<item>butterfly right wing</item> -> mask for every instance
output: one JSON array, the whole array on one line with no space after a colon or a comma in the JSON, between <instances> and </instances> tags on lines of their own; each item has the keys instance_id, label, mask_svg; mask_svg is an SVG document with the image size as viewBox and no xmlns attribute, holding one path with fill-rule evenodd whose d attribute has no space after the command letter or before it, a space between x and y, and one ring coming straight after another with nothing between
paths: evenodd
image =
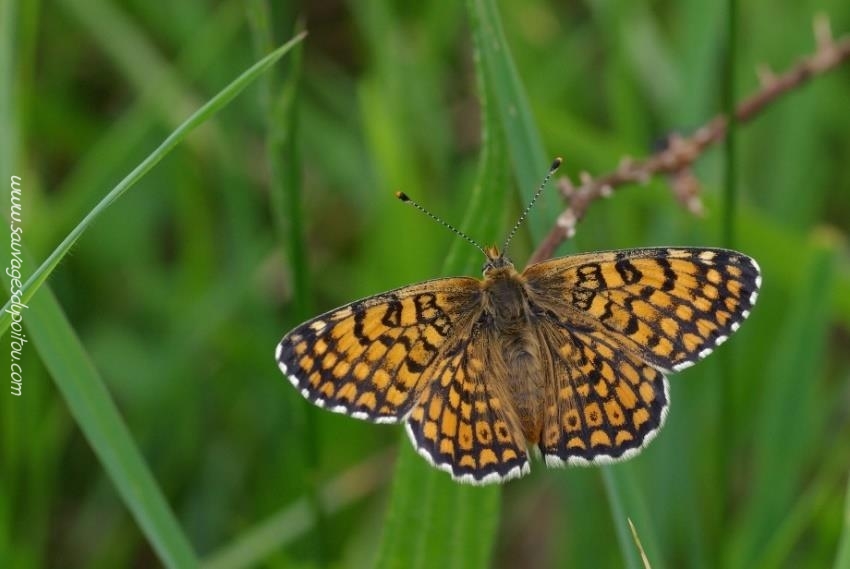
<instances>
[{"instance_id":1,"label":"butterfly right wing","mask_svg":"<svg viewBox=\"0 0 850 569\"><path fill-rule=\"evenodd\" d=\"M361 419L382 423L397 423L409 413L423 388L423 374L440 356L446 344L480 308L480 282L471 278L447 278L432 280L363 299L323 314L298 326L283 338L276 348L276 359L281 370L304 397L320 407Z\"/></svg>"},{"instance_id":2,"label":"butterfly right wing","mask_svg":"<svg viewBox=\"0 0 850 569\"><path fill-rule=\"evenodd\" d=\"M595 463L628 458L645 446L663 424L668 404L666 372L684 369L706 356L738 329L754 305L761 280L758 264L750 257L727 249L650 248L583 254L547 261L527 267L523 274L541 319L538 329L543 352L551 358L546 385L544 428L539 445L549 463Z\"/></svg>"}]
</instances>

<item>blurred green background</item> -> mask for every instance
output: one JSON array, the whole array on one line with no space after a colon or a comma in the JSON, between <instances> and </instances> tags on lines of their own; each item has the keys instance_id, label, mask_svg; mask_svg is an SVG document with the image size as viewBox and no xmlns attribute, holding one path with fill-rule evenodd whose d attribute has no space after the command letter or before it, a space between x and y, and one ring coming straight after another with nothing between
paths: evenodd
<instances>
[{"instance_id":1,"label":"blurred green background","mask_svg":"<svg viewBox=\"0 0 850 569\"><path fill-rule=\"evenodd\" d=\"M461 488L414 456L399 427L376 426L314 409L282 377L271 356L283 333L309 316L366 295L441 275L480 272L479 252L391 196L399 188L484 243L500 242L555 154L565 157L564 173L606 173L626 155L641 157L671 131L689 132L723 110L729 52L726 2L405 2L384 0L296 3L243 0L161 2L88 0L4 1L0 5L0 161L3 177L21 176L28 276L86 214L188 116L266 53L306 27L309 36L160 162L91 225L35 296L24 319L30 342L25 346L23 396L0 399L0 563L4 567L131 567L204 565L208 567L639 567L641 561L625 520L631 518L653 567L850 567L850 511L846 503L850 460L850 65L812 81L736 131L734 246L759 260L764 274L763 292L750 320L715 356L671 379L671 412L661 434L636 460L602 469L547 470L537 461L530 476L498 488ZM630 188L592 206L575 239L558 253L651 245L724 245L727 179L723 149L706 153L696 168L708 214L698 219L677 205L664 178ZM740 2L737 43L731 55L738 99L758 88L756 65L782 70L815 48L810 22L817 12L830 16L836 36L850 31L850 4L845 0ZM512 249L520 267L562 208L553 187ZM119 429L99 382L103 381L129 430Z\"/></svg>"}]
</instances>

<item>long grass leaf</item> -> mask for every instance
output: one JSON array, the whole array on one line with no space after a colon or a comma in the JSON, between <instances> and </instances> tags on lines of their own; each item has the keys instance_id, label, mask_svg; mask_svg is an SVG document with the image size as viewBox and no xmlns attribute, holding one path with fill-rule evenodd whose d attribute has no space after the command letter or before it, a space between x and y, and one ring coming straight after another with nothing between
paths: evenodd
<instances>
[{"instance_id":1,"label":"long grass leaf","mask_svg":"<svg viewBox=\"0 0 850 569\"><path fill-rule=\"evenodd\" d=\"M617 540L623 555L624 566L630 569L639 569L640 565L638 554L634 547L629 526L627 524L628 515L625 508L621 485L617 483L612 468L602 467L601 474L615 526Z\"/></svg>"},{"instance_id":2,"label":"long grass leaf","mask_svg":"<svg viewBox=\"0 0 850 569\"><path fill-rule=\"evenodd\" d=\"M628 523L633 539L638 550L640 554L641 559L644 569L652 569L651 565L644 549L641 541L637 531L631 519L629 517Z\"/></svg>"},{"instance_id":3,"label":"long grass leaf","mask_svg":"<svg viewBox=\"0 0 850 569\"><path fill-rule=\"evenodd\" d=\"M735 118L736 96L736 85L735 76L737 52L738 4L737 0L727 0L727 58L723 102L728 124L724 148L724 196L721 213L721 241L724 247L735 248L735 225L737 206L737 159L736 155L737 127ZM728 494L731 489L731 478L727 441L732 440L732 435L736 430L735 421L734 396L737 380L733 359L736 349L734 345L721 354L719 363L723 371L722 376L717 383L720 421L720 432L717 440L715 462L717 481L720 489L719 514L714 526L713 539L715 546L711 549L722 556L721 542L725 519L728 515Z\"/></svg>"},{"instance_id":4,"label":"long grass leaf","mask_svg":"<svg viewBox=\"0 0 850 569\"><path fill-rule=\"evenodd\" d=\"M492 88L498 114L512 159L514 174L524 199L528 200L539 182L548 160L523 87L510 53L496 5L492 0L469 0L467 4L472 29L480 50L479 58L487 76L492 78ZM529 217L530 230L534 241L541 239L553 224L552 213L559 210L557 191L543 193L539 204ZM629 505L642 502L634 487L622 488L608 470L602 470L604 485L612 510L622 509L622 494L629 494ZM616 527L623 556L630 567L637 567L638 562L630 539L625 515L614 515L613 520ZM654 535L647 519L646 533Z\"/></svg>"},{"instance_id":5,"label":"long grass leaf","mask_svg":"<svg viewBox=\"0 0 850 569\"><path fill-rule=\"evenodd\" d=\"M791 557L794 549L812 527L828 506L830 501L834 500L838 489L847 475L847 464L846 457L850 455L850 425L845 425L844 429L835 436L835 443L825 448L825 460L812 480L807 482L807 488L796 497L794 505L782 516L781 523L772 535L751 566L758 567L779 567ZM838 392L835 399L840 407L843 397ZM849 562L835 567L850 567ZM846 503L845 509L850 505Z\"/></svg>"},{"instance_id":6,"label":"long grass leaf","mask_svg":"<svg viewBox=\"0 0 850 569\"><path fill-rule=\"evenodd\" d=\"M17 37L15 30L17 3L13 0L8 0L0 4L0 124L4 125L0 132L0 161L0 170L5 176L12 172L19 142L18 132L17 107L16 72L15 57L17 53L15 42Z\"/></svg>"},{"instance_id":7,"label":"long grass leaf","mask_svg":"<svg viewBox=\"0 0 850 569\"><path fill-rule=\"evenodd\" d=\"M119 198L182 141L189 133L202 124L233 99L263 72L271 66L303 39L306 33L302 33L256 63L211 99L182 124L157 148L104 197L67 236L24 284L18 301L23 304L27 304L34 294L45 281L83 233L107 208ZM12 299L3 306L3 312L0 316L0 333L6 332L12 317L5 311L12 306Z\"/></svg>"},{"instance_id":8,"label":"long grass leaf","mask_svg":"<svg viewBox=\"0 0 850 569\"><path fill-rule=\"evenodd\" d=\"M526 93L507 44L497 7L492 0L468 0L467 5L473 34L478 36L480 62L491 79L494 96L494 103L504 130L514 174L523 202L527 203L542 179L553 157L546 154ZM537 206L529 215L530 232L535 242L543 238L553 222L552 214L560 209L557 193L553 190L542 195Z\"/></svg>"},{"instance_id":9,"label":"long grass leaf","mask_svg":"<svg viewBox=\"0 0 850 569\"><path fill-rule=\"evenodd\" d=\"M501 495L499 488L478 488L461 485L450 480L445 474L427 466L405 439L398 460L390 505L377 564L380 569L419 567L488 567L497 526ZM480 57L476 57L476 69L482 109L482 134L483 146L479 172L462 228L477 234L487 234L493 230L505 197L506 160L505 143L500 122L491 103L491 80L487 69L481 65ZM445 272L465 272L480 254L457 238L446 260Z\"/></svg>"},{"instance_id":10,"label":"long grass leaf","mask_svg":"<svg viewBox=\"0 0 850 569\"><path fill-rule=\"evenodd\" d=\"M771 331L773 359L764 364L766 377L770 377L770 389L764 391L752 428L754 444L752 459L757 466L751 474L753 490L747 500L740 505L739 524L727 530L726 564L733 566L750 566L758 553L786 519L802 481L810 475L792 466L807 463L813 443L824 437L818 433L832 432L834 427L824 422L825 416L812 411L818 409L818 384L800 379L820 376L829 344L828 328L823 324L829 320L830 298L838 255L831 245L826 244L817 249L806 263L798 261L804 280L790 301L782 301L783 318ZM788 424L787 416L807 417L805 430ZM767 311L776 299L769 294L764 294L762 309Z\"/></svg>"},{"instance_id":11,"label":"long grass leaf","mask_svg":"<svg viewBox=\"0 0 850 569\"><path fill-rule=\"evenodd\" d=\"M262 82L267 127L266 140L266 159L269 170L270 202L279 239L285 250L292 278L292 318L298 322L306 320L312 311L310 274L304 237L302 202L302 178L299 137L299 99L301 74L303 65L303 50L301 45L295 47L288 61L286 81L279 81L275 72L264 75ZM315 522L310 534L313 556L319 565L327 565L324 537L328 532L319 494L318 473L319 424L316 418L317 410L303 406L302 402L289 397L282 403L288 407L283 411L293 419L294 427L288 437L288 448L300 448L303 459L299 474L306 491ZM272 8L267 1L253 3L251 26L260 54L268 52L273 49Z\"/></svg>"},{"instance_id":12,"label":"long grass leaf","mask_svg":"<svg viewBox=\"0 0 850 569\"><path fill-rule=\"evenodd\" d=\"M850 567L850 477L848 477L843 516L843 520L842 531L837 554L834 565L835 569L840 569Z\"/></svg>"}]
</instances>

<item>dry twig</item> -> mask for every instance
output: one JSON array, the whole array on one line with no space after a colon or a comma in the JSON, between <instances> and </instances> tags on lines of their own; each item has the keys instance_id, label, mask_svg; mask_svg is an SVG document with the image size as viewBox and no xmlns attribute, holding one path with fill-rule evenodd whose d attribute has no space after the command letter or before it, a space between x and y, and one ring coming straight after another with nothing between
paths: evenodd
<instances>
[{"instance_id":1,"label":"dry twig","mask_svg":"<svg viewBox=\"0 0 850 569\"><path fill-rule=\"evenodd\" d=\"M699 196L699 184L692 172L692 165L708 147L724 138L727 128L726 115L718 115L687 138L674 134L668 138L666 147L641 161L625 157L614 172L595 178L586 173L581 174L580 185L576 186L566 177L559 180L559 187L569 205L559 216L555 225L533 254L529 263L539 262L552 256L559 245L574 235L577 223L583 218L590 204L600 198L609 196L616 190L628 184L645 183L654 175L666 174L671 177L671 188L679 201L694 214L702 214L702 203ZM817 48L814 54L803 59L785 73L776 75L764 66L757 70L761 85L758 91L741 102L735 110L738 123L750 120L782 95L799 87L809 80L850 60L850 35L834 40L831 34L828 19L819 16L814 23Z\"/></svg>"}]
</instances>

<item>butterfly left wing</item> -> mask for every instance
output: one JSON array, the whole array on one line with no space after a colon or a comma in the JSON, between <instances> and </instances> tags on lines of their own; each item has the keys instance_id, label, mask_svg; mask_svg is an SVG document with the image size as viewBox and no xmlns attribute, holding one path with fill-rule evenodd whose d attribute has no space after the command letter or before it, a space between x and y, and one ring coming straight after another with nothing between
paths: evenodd
<instances>
[{"instance_id":1,"label":"butterfly left wing","mask_svg":"<svg viewBox=\"0 0 850 569\"><path fill-rule=\"evenodd\" d=\"M497 341L499 331L479 322L469 333L458 337L428 372L423 390L406 423L407 432L415 448L430 464L449 473L457 481L479 485L500 482L527 474L530 469L525 440L516 411L506 390L507 367Z\"/></svg>"},{"instance_id":2,"label":"butterfly left wing","mask_svg":"<svg viewBox=\"0 0 850 569\"><path fill-rule=\"evenodd\" d=\"M459 330L468 328L480 305L480 282L470 278L445 278L405 287L363 299L326 313L301 324L283 338L276 348L276 359L281 370L304 397L318 406L357 418L382 423L394 423L403 419L416 402L423 387L423 374L440 358L447 342L451 342Z\"/></svg>"}]
</instances>

